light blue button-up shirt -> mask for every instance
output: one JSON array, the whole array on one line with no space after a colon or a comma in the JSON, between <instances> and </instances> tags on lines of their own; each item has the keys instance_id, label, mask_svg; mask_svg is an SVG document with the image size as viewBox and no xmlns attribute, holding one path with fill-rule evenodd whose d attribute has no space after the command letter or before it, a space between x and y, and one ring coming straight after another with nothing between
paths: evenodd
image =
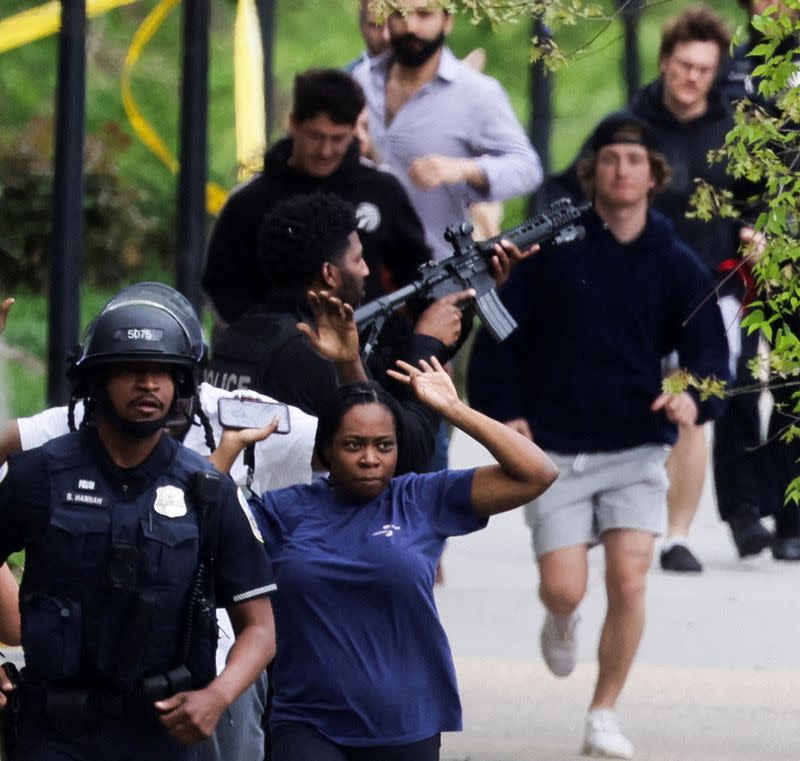
<instances>
[{"instance_id":1,"label":"light blue button-up shirt","mask_svg":"<svg viewBox=\"0 0 800 761\"><path fill-rule=\"evenodd\" d=\"M445 227L467 220L467 206L476 201L501 200L533 192L542 183L543 175L540 161L521 126L501 85L494 79L473 70L458 60L448 48L444 47L436 77L411 95L387 125L385 97L387 77L392 58L391 51L360 63L352 74L364 89L369 110L371 136L380 154L381 161L393 168L402 181L423 224L428 242L437 260L453 255L451 247L443 238ZM413 159L431 154L475 159L488 180L488 190L480 190L463 183L424 190L417 187L409 180L408 171Z\"/></svg>"}]
</instances>

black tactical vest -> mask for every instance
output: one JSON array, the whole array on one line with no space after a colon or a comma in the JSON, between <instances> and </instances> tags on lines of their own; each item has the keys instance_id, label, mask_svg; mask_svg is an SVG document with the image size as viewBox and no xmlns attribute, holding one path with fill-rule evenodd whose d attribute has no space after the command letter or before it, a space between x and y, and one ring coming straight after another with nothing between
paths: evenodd
<instances>
[{"instance_id":1,"label":"black tactical vest","mask_svg":"<svg viewBox=\"0 0 800 761\"><path fill-rule=\"evenodd\" d=\"M292 313L251 310L229 327L215 344L212 358L204 373L204 380L209 384L225 390L252 389L264 393L263 380L267 375L275 352L289 340L300 334L296 327L298 317Z\"/></svg>"},{"instance_id":2,"label":"black tactical vest","mask_svg":"<svg viewBox=\"0 0 800 761\"><path fill-rule=\"evenodd\" d=\"M142 492L126 497L127 487L114 489L105 478L81 432L56 438L42 446L49 460L51 512L48 525L42 536L28 549L21 593L22 639L27 668L35 678L80 686L111 685L128 689L147 676L174 668L192 580L199 563L197 512L191 494L192 477L198 470L212 470L208 461L180 445L166 470ZM209 673L213 676L213 645Z\"/></svg>"}]
</instances>

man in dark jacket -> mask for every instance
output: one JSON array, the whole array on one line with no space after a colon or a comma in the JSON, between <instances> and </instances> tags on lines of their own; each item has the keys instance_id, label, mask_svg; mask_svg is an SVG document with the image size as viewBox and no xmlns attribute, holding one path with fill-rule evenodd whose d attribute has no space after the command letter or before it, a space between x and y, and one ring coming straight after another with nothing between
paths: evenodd
<instances>
[{"instance_id":1,"label":"man in dark jacket","mask_svg":"<svg viewBox=\"0 0 800 761\"><path fill-rule=\"evenodd\" d=\"M540 639L544 660L556 676L567 676L575 667L577 608L587 590L588 547L601 542L605 550L608 608L600 641L598 679L586 721L583 753L630 759L634 748L618 726L614 709L632 664L644 626L645 587L656 535L662 531L667 504L665 462L678 425L692 425L718 415L720 399L701 400L693 388L678 394L661 394L662 357L677 349L682 367L697 376L727 378L727 346L719 310L714 300L703 300L712 284L705 269L664 216L649 208L649 197L663 187L668 173L648 124L628 113L609 116L595 130L580 173L596 209L585 218L586 238L563 249L544 250L519 266L500 295L520 327L507 341L494 345L483 332L477 336L469 371L469 399L471 405L536 440L560 468L560 478L547 492L524 509L541 575L539 594L548 612Z\"/></svg>"},{"instance_id":2,"label":"man in dark jacket","mask_svg":"<svg viewBox=\"0 0 800 761\"><path fill-rule=\"evenodd\" d=\"M368 271L356 229L356 219L352 205L331 194L300 195L276 204L263 223L260 254L264 271L270 273L263 290L261 301L232 323L216 342L206 378L225 389L252 388L317 416L335 401L338 384L366 380L366 373L358 354L358 339L354 323L346 327L344 318L361 300ZM468 292L442 298L424 311L414 327L414 333L398 347L395 357L414 363L435 354L445 362L461 331L462 315L457 303L470 298ZM375 379L391 388L401 403L400 433L405 442L397 472L424 471L430 460L439 416L413 398L405 388L384 376ZM327 313L321 300L307 294L326 290L343 305L340 313ZM323 343L335 350L318 353Z\"/></svg>"},{"instance_id":3,"label":"man in dark jacket","mask_svg":"<svg viewBox=\"0 0 800 761\"><path fill-rule=\"evenodd\" d=\"M359 236L370 273L366 282L366 297L372 299L413 280L418 266L431 258L421 224L400 182L391 174L360 158L354 127L365 103L362 89L350 76L337 69L308 71L296 77L288 137L279 141L266 153L264 171L235 190L224 206L211 232L202 283L220 318L230 323L262 299L264 278L258 260L258 234L265 215L278 202L294 195L318 192L334 193L349 201L356 209Z\"/></svg>"}]
</instances>

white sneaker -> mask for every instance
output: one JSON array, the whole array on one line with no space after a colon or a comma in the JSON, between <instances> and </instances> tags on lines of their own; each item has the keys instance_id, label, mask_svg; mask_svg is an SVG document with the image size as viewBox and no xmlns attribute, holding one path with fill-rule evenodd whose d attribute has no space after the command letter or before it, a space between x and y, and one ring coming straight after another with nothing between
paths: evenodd
<instances>
[{"instance_id":1,"label":"white sneaker","mask_svg":"<svg viewBox=\"0 0 800 761\"><path fill-rule=\"evenodd\" d=\"M581 617L576 613L566 617L555 616L548 611L540 635L540 646L543 658L548 667L553 674L560 677L565 677L572 673L575 667L577 658L577 643L575 632Z\"/></svg>"},{"instance_id":2,"label":"white sneaker","mask_svg":"<svg viewBox=\"0 0 800 761\"><path fill-rule=\"evenodd\" d=\"M622 733L617 720L616 713L609 709L596 709L588 712L586 720L584 739L582 753L589 756L596 756L608 758L631 759L635 750L632 744Z\"/></svg>"}]
</instances>

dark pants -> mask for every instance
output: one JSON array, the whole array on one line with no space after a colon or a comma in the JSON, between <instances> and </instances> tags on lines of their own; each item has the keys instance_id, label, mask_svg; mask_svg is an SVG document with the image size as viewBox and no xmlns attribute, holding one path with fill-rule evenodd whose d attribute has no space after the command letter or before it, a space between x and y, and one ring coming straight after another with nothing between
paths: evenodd
<instances>
[{"instance_id":1,"label":"dark pants","mask_svg":"<svg viewBox=\"0 0 800 761\"><path fill-rule=\"evenodd\" d=\"M791 420L777 407L786 402L791 410L790 394L796 389L791 388L786 390L776 389L773 394L777 405L770 418L766 444L760 439L759 394L757 390L732 396L729 400L723 415L716 420L714 431L713 464L718 508L721 519L727 521L744 506L753 506L761 516L775 516L778 534L782 536L800 535L800 510L794 505L784 506L784 492L789 482L798 475L797 459L800 454L800 447L797 442L787 445L779 439L779 433ZM757 385L746 365L757 353L758 334L748 335L742 332L742 352L737 369L737 378L731 389Z\"/></svg>"},{"instance_id":2,"label":"dark pants","mask_svg":"<svg viewBox=\"0 0 800 761\"><path fill-rule=\"evenodd\" d=\"M115 721L102 721L81 732L54 732L41 726L40 722L31 720L23 725L19 742L9 761L112 761L196 761L198 750L180 745L162 733L142 733L140 727L133 729Z\"/></svg>"},{"instance_id":3,"label":"dark pants","mask_svg":"<svg viewBox=\"0 0 800 761\"><path fill-rule=\"evenodd\" d=\"M403 745L362 747L345 746L334 743L309 725L298 723L286 723L274 726L271 733L273 761L439 761L440 741L439 734L418 742Z\"/></svg>"}]
</instances>

